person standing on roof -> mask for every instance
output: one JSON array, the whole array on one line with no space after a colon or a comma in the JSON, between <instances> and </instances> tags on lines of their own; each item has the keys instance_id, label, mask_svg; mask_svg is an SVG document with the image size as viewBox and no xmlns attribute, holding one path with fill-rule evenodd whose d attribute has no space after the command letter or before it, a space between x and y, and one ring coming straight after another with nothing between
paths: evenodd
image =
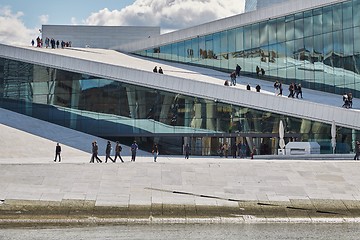
<instances>
[{"instance_id":1,"label":"person standing on roof","mask_svg":"<svg viewBox=\"0 0 360 240\"><path fill-rule=\"evenodd\" d=\"M232 85L235 86L236 86L236 73L234 70L230 75Z\"/></svg>"},{"instance_id":2,"label":"person standing on roof","mask_svg":"<svg viewBox=\"0 0 360 240\"><path fill-rule=\"evenodd\" d=\"M131 146L131 150L132 156L131 161L135 162L136 155L138 148L138 146L135 140Z\"/></svg>"},{"instance_id":3,"label":"person standing on roof","mask_svg":"<svg viewBox=\"0 0 360 240\"><path fill-rule=\"evenodd\" d=\"M236 70L236 75L239 76L240 76L241 67L237 64L236 67L235 72Z\"/></svg>"}]
</instances>

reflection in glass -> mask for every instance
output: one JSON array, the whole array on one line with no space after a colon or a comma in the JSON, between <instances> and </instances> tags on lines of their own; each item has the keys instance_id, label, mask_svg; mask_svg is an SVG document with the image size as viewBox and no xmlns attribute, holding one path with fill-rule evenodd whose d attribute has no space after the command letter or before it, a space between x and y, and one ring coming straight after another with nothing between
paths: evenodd
<instances>
[{"instance_id":1,"label":"reflection in glass","mask_svg":"<svg viewBox=\"0 0 360 240\"><path fill-rule=\"evenodd\" d=\"M147 56L182 62L187 62L228 72L233 70L238 63L242 68L242 74L254 77L254 70L256 66L262 66L268 73L263 77L273 82L273 76L285 82L297 81L301 83L308 88L336 93L345 91L353 86L353 93L354 97L360 97L357 84L360 84L360 67L359 63L360 49L360 36L359 32L360 22L360 0L350 0L340 3L336 3L273 19L266 19L259 22L203 36L197 36L184 42L175 43L164 46L156 47L146 52ZM352 84L337 84L344 81ZM137 54L144 54L143 50Z\"/></svg>"}]
</instances>

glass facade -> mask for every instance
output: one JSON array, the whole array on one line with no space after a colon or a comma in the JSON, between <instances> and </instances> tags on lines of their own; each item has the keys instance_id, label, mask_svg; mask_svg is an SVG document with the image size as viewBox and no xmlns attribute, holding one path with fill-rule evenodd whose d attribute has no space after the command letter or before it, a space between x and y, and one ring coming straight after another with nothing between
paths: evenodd
<instances>
[{"instance_id":1,"label":"glass facade","mask_svg":"<svg viewBox=\"0 0 360 240\"><path fill-rule=\"evenodd\" d=\"M299 83L306 88L338 94L351 91L355 97L360 97L360 0L352 0L301 12L248 25L203 36L198 36L194 38L137 52L135 53L145 56L207 67L229 72L235 69L236 63L242 67L242 74L257 77L255 70L257 65L265 70L265 76L260 77L269 80L279 80L286 84L294 82Z\"/></svg>"},{"instance_id":2,"label":"glass facade","mask_svg":"<svg viewBox=\"0 0 360 240\"><path fill-rule=\"evenodd\" d=\"M245 12L254 11L258 9L271 6L271 5L280 3L285 2L290 0L246 0L245 3Z\"/></svg>"},{"instance_id":3,"label":"glass facade","mask_svg":"<svg viewBox=\"0 0 360 240\"><path fill-rule=\"evenodd\" d=\"M220 143L226 142L231 143L242 141L247 144L248 149L257 148L259 154L273 154L278 147L278 131L279 121L283 120L286 130L285 137L287 141L295 139L301 141L315 140L322 144L322 152L330 152L330 125L276 114L194 97L132 85L124 82L101 78L23 62L0 58L0 107L7 109L83 132L113 140L120 140L124 143L131 142L135 137L141 145L143 150L150 149L153 142L158 143L162 154L181 154L183 143L190 143L193 154L202 155L216 155ZM337 152L350 152L354 136L358 134L350 129L338 128Z\"/></svg>"}]
</instances>

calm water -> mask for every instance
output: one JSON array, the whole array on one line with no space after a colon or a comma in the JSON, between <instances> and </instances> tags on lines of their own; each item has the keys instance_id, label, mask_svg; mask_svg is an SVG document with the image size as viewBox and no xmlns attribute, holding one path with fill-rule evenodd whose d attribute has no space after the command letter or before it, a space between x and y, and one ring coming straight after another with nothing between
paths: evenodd
<instances>
[{"instance_id":1,"label":"calm water","mask_svg":"<svg viewBox=\"0 0 360 240\"><path fill-rule=\"evenodd\" d=\"M278 240L287 239L314 239L319 240L342 239L340 240L360 239L360 224L243 224L233 225L229 224L197 225L157 225L138 225L95 227L69 228L32 228L0 229L0 240L27 240L34 239L38 240L77 239L89 240L93 239L110 240L115 240L119 239L124 240L130 239L134 240L183 240L181 239L234 240L244 239L269 240L274 239Z\"/></svg>"}]
</instances>

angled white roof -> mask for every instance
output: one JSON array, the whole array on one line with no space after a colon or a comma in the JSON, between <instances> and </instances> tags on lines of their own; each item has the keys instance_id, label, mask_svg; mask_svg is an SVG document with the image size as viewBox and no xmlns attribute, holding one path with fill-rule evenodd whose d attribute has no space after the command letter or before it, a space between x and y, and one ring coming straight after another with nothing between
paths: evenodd
<instances>
[{"instance_id":1,"label":"angled white roof","mask_svg":"<svg viewBox=\"0 0 360 240\"><path fill-rule=\"evenodd\" d=\"M322 122L330 124L334 120L338 126L360 130L360 111L356 109L347 109L341 108L342 98L338 95L303 89L305 99L293 99L275 96L272 91L272 83L250 78L240 78L241 83L234 87L227 87L223 85L225 79L229 78L228 74L208 69L154 60L149 60L124 54L111 50L93 49L89 48L45 49L29 47L18 47L0 44L0 57L46 66L53 67L73 72L77 72L156 89L192 96L198 97L275 113ZM262 88L261 93L246 90L245 86L248 82L253 86L260 84ZM151 71L155 65L163 68L165 74L156 74ZM360 100L354 99L354 107L360 106ZM286 94L288 86L283 86Z\"/></svg>"}]
</instances>

